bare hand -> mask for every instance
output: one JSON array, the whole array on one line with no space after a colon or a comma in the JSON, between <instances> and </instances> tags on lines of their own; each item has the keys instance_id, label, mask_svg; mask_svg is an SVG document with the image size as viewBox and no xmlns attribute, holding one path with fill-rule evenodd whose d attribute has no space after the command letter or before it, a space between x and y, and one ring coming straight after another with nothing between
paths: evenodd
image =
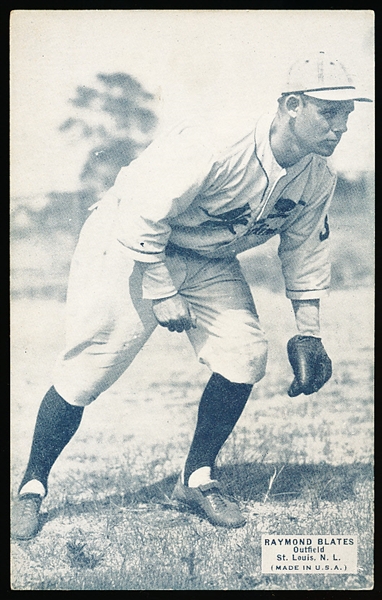
<instances>
[{"instance_id":1,"label":"bare hand","mask_svg":"<svg viewBox=\"0 0 382 600\"><path fill-rule=\"evenodd\" d=\"M159 299L151 301L154 314L160 326L168 328L171 331L181 332L196 328L196 319L191 314L190 309L186 301L178 294L169 298Z\"/></svg>"}]
</instances>

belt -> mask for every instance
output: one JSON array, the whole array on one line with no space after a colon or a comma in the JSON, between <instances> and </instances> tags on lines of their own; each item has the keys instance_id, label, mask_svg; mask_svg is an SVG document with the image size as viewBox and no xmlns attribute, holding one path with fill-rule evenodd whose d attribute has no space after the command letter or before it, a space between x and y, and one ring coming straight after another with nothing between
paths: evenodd
<instances>
[{"instance_id":1,"label":"belt","mask_svg":"<svg viewBox=\"0 0 382 600\"><path fill-rule=\"evenodd\" d=\"M170 257L176 255L174 254L178 254L182 256L197 259L204 258L202 255L191 249L187 248L181 247L169 241L165 249L165 254Z\"/></svg>"}]
</instances>

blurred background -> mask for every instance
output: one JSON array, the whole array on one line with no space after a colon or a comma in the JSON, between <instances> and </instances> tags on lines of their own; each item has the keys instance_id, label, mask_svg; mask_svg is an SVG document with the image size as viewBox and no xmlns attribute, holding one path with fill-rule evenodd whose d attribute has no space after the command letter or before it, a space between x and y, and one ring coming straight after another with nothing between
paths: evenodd
<instances>
[{"instance_id":1,"label":"blurred background","mask_svg":"<svg viewBox=\"0 0 382 600\"><path fill-rule=\"evenodd\" d=\"M49 297L64 300L71 256L89 207L112 185L120 167L130 164L160 131L185 118L199 115L223 130L235 123L250 123L264 111L275 110L288 67L295 60L311 51L325 50L343 61L363 93L373 98L374 82L373 11L256 11L226 11L42 10L16 10L11 17L11 289L13 297ZM349 129L331 160L339 175L330 217L333 253L332 285L334 289L373 285L374 229L374 104L358 104L349 119ZM264 246L242 255L241 260L250 283L282 291L283 284L275 251L278 242L274 239Z\"/></svg>"}]
</instances>

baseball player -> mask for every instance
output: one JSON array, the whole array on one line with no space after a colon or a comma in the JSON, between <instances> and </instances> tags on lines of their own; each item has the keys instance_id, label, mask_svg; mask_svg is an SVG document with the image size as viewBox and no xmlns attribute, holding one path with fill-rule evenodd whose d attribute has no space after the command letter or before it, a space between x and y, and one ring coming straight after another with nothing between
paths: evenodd
<instances>
[{"instance_id":1,"label":"baseball player","mask_svg":"<svg viewBox=\"0 0 382 600\"><path fill-rule=\"evenodd\" d=\"M200 401L195 432L184 467L173 492L173 499L197 510L215 525L238 528L246 523L238 505L227 498L213 474L216 456L232 431L245 406L254 384L266 374L267 344L251 293L236 257L238 253L261 244L277 234L280 238L279 251L287 297L291 299L296 319L297 334L288 342L287 352L294 376L288 392L290 397L317 392L332 375L331 362L320 339L319 298L328 291L330 279L328 210L337 180L327 162L347 129L347 121L356 101L369 101L358 93L342 64L321 52L293 64L281 93L276 114L264 114L246 135L227 147L220 147L204 127L186 123L157 138L137 159L120 171L113 186L93 208L83 228L73 258L68 287L66 345L55 366L51 387L42 401L37 418L29 461L20 486L14 509L13 538L30 539L39 532L39 509L48 489L48 475L56 459L78 429L84 409L124 373L158 324L174 332L186 331L199 361L208 366L212 373Z\"/></svg>"}]
</instances>

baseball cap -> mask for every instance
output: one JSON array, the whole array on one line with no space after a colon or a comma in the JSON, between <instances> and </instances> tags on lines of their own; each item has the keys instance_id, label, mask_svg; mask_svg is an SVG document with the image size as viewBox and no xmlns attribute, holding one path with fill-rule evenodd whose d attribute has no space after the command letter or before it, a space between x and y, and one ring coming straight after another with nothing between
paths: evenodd
<instances>
[{"instance_id":1,"label":"baseball cap","mask_svg":"<svg viewBox=\"0 0 382 600\"><path fill-rule=\"evenodd\" d=\"M328 57L325 52L321 51L294 63L291 67L289 71L285 88L282 95L299 92L319 99L333 101L342 101L353 100L367 102L373 102L370 98L360 96L350 76L343 65L336 59Z\"/></svg>"}]
</instances>

